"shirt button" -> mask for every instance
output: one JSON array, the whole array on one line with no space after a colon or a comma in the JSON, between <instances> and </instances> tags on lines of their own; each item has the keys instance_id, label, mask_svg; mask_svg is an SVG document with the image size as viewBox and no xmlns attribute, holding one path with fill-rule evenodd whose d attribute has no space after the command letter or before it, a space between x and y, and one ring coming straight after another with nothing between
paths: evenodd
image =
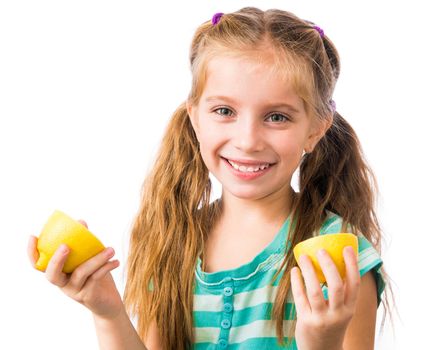
<instances>
[{"instance_id":1,"label":"shirt button","mask_svg":"<svg viewBox=\"0 0 423 350\"><path fill-rule=\"evenodd\" d=\"M223 349L227 348L228 344L228 342L226 340L222 339L220 339L218 343L219 347L222 349Z\"/></svg>"},{"instance_id":2,"label":"shirt button","mask_svg":"<svg viewBox=\"0 0 423 350\"><path fill-rule=\"evenodd\" d=\"M224 306L224 312L230 313L233 309L232 305L229 303L225 303Z\"/></svg>"},{"instance_id":3,"label":"shirt button","mask_svg":"<svg viewBox=\"0 0 423 350\"><path fill-rule=\"evenodd\" d=\"M230 287L225 287L223 292L225 296L231 296L233 293L233 289Z\"/></svg>"},{"instance_id":4,"label":"shirt button","mask_svg":"<svg viewBox=\"0 0 423 350\"><path fill-rule=\"evenodd\" d=\"M222 328L226 329L230 328L231 324L230 320L226 319L224 319L221 323Z\"/></svg>"}]
</instances>

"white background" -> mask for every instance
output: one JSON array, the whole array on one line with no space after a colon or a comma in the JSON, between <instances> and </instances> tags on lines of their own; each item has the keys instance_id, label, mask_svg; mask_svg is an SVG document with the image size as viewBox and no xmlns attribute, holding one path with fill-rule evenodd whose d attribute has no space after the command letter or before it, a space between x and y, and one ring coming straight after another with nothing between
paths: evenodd
<instances>
[{"instance_id":1,"label":"white background","mask_svg":"<svg viewBox=\"0 0 423 350\"><path fill-rule=\"evenodd\" d=\"M423 311L420 290L422 233L421 174L417 169L423 144L421 135L422 29L420 12L415 1L309 1L144 1L24 1L16 0L0 2L0 212L1 222L0 349L93 349L98 346L90 312L47 282L42 273L32 269L25 253L29 234L38 235L43 224L54 209L63 210L76 219L85 218L90 228L106 245L114 247L121 265L113 274L121 292L124 285L123 272L130 226L138 208L140 187L154 156L165 126L172 113L188 94L191 79L188 62L188 50L195 28L218 12L231 12L248 5L266 9L274 7L290 11L321 26L337 47L341 56L341 74L334 96L340 113L350 121L360 137L365 153L379 180L380 192L378 211L385 236L382 257L391 276L400 318L395 316L396 338L389 326L377 340L377 349L412 349L421 344L420 317Z\"/></svg>"}]
</instances>

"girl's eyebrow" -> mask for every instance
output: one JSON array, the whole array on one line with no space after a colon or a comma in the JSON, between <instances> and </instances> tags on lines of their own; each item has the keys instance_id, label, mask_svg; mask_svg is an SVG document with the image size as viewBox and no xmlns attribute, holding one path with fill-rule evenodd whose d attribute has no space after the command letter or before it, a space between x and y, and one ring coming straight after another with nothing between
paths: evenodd
<instances>
[{"instance_id":1,"label":"girl's eyebrow","mask_svg":"<svg viewBox=\"0 0 423 350\"><path fill-rule=\"evenodd\" d=\"M284 107L296 113L300 113L301 112L291 105L286 103L281 103L275 102L277 103L271 103L267 105L266 106L266 107L271 108L280 107ZM236 105L236 101L229 97L225 96L218 95L216 96L210 96L205 99L206 102L210 102L216 100L222 100L226 101L230 103L235 103Z\"/></svg>"}]
</instances>

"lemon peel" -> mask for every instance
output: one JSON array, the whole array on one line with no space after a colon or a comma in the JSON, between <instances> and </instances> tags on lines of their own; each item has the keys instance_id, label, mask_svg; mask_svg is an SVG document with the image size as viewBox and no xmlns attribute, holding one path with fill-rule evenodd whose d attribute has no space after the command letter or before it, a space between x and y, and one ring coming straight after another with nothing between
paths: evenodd
<instances>
[{"instance_id":1,"label":"lemon peel","mask_svg":"<svg viewBox=\"0 0 423 350\"><path fill-rule=\"evenodd\" d=\"M71 273L78 266L106 248L98 238L83 225L66 214L59 210L55 210L45 224L38 238L37 249L39 253L39 257L34 267L41 271L45 271L50 260L57 249L61 244L66 244L70 250L62 271L66 273Z\"/></svg>"},{"instance_id":2,"label":"lemon peel","mask_svg":"<svg viewBox=\"0 0 423 350\"><path fill-rule=\"evenodd\" d=\"M341 277L344 278L346 273L346 266L343 257L343 249L347 246L352 246L358 256L358 240L357 236L351 233L336 233L334 234L325 234L310 238L299 243L295 246L293 250L296 261L299 262L299 257L304 254L309 256L315 269L318 279L320 283L325 283L326 279L321 268L317 258L317 252L321 249L325 249L331 257L335 264Z\"/></svg>"}]
</instances>

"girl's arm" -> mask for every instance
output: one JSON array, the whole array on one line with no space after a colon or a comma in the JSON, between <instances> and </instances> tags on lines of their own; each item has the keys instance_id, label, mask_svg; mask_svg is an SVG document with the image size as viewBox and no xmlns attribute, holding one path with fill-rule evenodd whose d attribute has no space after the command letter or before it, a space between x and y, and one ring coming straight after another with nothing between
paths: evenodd
<instances>
[{"instance_id":1,"label":"girl's arm","mask_svg":"<svg viewBox=\"0 0 423 350\"><path fill-rule=\"evenodd\" d=\"M370 271L361 277L361 285L354 315L347 329L344 340L343 347L344 350L353 350L357 349L370 350L374 349L375 330L377 310L377 295L375 278Z\"/></svg>"},{"instance_id":2,"label":"girl's arm","mask_svg":"<svg viewBox=\"0 0 423 350\"><path fill-rule=\"evenodd\" d=\"M158 327L157 326L156 322L153 321L149 326L145 340L143 339L145 345L148 349L149 350L162 350L161 340Z\"/></svg>"},{"instance_id":3,"label":"girl's arm","mask_svg":"<svg viewBox=\"0 0 423 350\"><path fill-rule=\"evenodd\" d=\"M120 315L113 320L109 320L94 316L94 321L99 342L100 349L133 349L142 350L146 349L151 350L161 350L162 348L158 328L155 322L150 325L147 332L146 338L143 343L142 343L125 310L123 309Z\"/></svg>"},{"instance_id":4,"label":"girl's arm","mask_svg":"<svg viewBox=\"0 0 423 350\"><path fill-rule=\"evenodd\" d=\"M122 303L122 309L115 318L103 318L93 314L94 321L100 349L115 350L147 350L147 349L140 339L127 314Z\"/></svg>"}]
</instances>

